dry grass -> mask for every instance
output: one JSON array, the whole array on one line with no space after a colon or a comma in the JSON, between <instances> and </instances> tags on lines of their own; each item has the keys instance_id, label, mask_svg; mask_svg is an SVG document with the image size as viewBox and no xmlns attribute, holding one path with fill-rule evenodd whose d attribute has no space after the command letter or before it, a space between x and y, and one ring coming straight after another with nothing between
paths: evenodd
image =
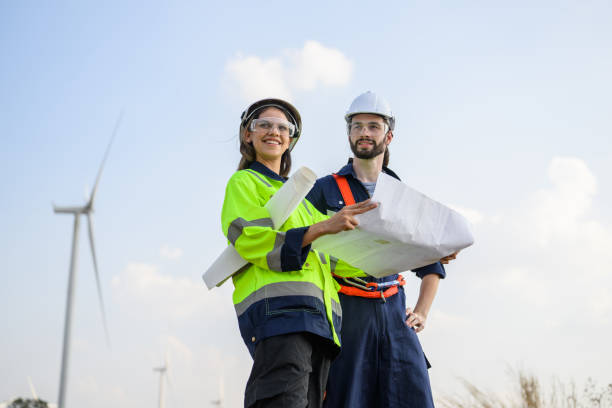
<instances>
[{"instance_id":1,"label":"dry grass","mask_svg":"<svg viewBox=\"0 0 612 408\"><path fill-rule=\"evenodd\" d=\"M439 408L612 408L612 384L601 386L597 385L592 379L588 380L582 391L577 391L575 383L566 384L557 379L553 381L548 391L543 390L539 380L535 376L519 371L511 375L516 388L512 396L503 397L481 389L464 379L460 379L465 389L464 395L453 397L446 396L438 399L435 405Z\"/></svg>"}]
</instances>

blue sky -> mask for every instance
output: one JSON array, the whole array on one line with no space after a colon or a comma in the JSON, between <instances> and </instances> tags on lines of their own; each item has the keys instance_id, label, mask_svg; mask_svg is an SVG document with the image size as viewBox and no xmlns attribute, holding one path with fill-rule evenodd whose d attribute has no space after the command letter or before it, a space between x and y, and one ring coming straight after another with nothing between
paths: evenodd
<instances>
[{"instance_id":1,"label":"blue sky","mask_svg":"<svg viewBox=\"0 0 612 408\"><path fill-rule=\"evenodd\" d=\"M219 379L223 376L228 406L239 406L251 361L239 337L231 302L231 285L208 292L199 277L225 245L218 223L225 184L238 163L237 132L240 112L256 97L283 96L293 101L303 115L304 133L294 151L294 169L305 164L321 175L339 169L349 155L342 116L353 98L368 89L386 96L397 116L397 131L391 147L391 167L411 186L463 212L473 222L477 242L450 265L421 339L433 367L431 377L437 395L458 389L457 375L498 391L506 387L505 365L522 366L546 378L555 375L580 382L588 376L609 383L612 302L607 297L612 284L606 260L612 245L612 127L611 123L612 5L605 1L517 2L391 2L379 5L362 2L313 2L299 7L282 2L217 4L201 2L63 2L56 4L23 1L0 4L0 135L3 147L0 151L0 312L7 334L0 339L0 365L12 374L0 383L0 400L29 393L26 377L30 375L41 397L56 400L72 220L52 213L52 204L80 204L93 181L120 110L126 113L101 181L94 218L96 241L113 349L104 344L89 251L82 229L68 404L72 406L145 407L157 402L157 379L152 370L169 353L173 386L168 395L168 406L192 406L216 397ZM418 281L411 279L408 293L416 296Z\"/></svg>"}]
</instances>

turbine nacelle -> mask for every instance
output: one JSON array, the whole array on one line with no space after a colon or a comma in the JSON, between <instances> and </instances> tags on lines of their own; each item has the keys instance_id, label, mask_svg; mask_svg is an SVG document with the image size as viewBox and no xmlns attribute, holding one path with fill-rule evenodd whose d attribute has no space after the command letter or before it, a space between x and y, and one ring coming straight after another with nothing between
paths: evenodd
<instances>
[{"instance_id":1,"label":"turbine nacelle","mask_svg":"<svg viewBox=\"0 0 612 408\"><path fill-rule=\"evenodd\" d=\"M54 212L57 213L73 214L77 215L84 214L91 212L91 207L88 203L87 205L80 207L66 207L53 205Z\"/></svg>"}]
</instances>

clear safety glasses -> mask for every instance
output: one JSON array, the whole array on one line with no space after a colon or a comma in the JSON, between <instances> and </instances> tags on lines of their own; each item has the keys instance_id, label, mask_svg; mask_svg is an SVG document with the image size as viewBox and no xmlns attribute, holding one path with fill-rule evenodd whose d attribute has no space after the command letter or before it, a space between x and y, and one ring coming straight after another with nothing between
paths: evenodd
<instances>
[{"instance_id":1,"label":"clear safety glasses","mask_svg":"<svg viewBox=\"0 0 612 408\"><path fill-rule=\"evenodd\" d=\"M351 133L361 133L365 129L374 134L378 134L386 130L386 124L381 123L377 122L366 122L368 123L360 122L352 122L349 128Z\"/></svg>"},{"instance_id":2,"label":"clear safety glasses","mask_svg":"<svg viewBox=\"0 0 612 408\"><path fill-rule=\"evenodd\" d=\"M284 135L289 137L293 137L295 133L295 126L291 123L283 119L272 117L267 118L263 118L253 119L250 124L249 129L251 131L255 131L265 133L272 131L275 126L278 130L279 134Z\"/></svg>"}]
</instances>

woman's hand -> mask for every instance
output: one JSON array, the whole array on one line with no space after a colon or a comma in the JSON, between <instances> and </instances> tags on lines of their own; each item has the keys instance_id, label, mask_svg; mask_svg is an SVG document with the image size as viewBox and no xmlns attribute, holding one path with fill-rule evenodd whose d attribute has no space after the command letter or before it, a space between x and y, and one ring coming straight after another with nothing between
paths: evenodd
<instances>
[{"instance_id":1,"label":"woman's hand","mask_svg":"<svg viewBox=\"0 0 612 408\"><path fill-rule=\"evenodd\" d=\"M331 234L335 234L342 231L349 230L353 230L358 225L358 221L355 219L355 215L361 214L371 210L377 207L379 203L371 202L368 198L368 200L352 205L344 207L330 218L324 221L311 225L308 230L304 235L302 244L302 248L308 245L321 236Z\"/></svg>"},{"instance_id":2,"label":"woman's hand","mask_svg":"<svg viewBox=\"0 0 612 408\"><path fill-rule=\"evenodd\" d=\"M326 234L335 234L342 231L355 229L358 224L357 220L355 219L355 215L364 213L377 207L378 203L372 202L368 198L368 200L352 205L344 207L330 218L324 222L326 227Z\"/></svg>"}]
</instances>

